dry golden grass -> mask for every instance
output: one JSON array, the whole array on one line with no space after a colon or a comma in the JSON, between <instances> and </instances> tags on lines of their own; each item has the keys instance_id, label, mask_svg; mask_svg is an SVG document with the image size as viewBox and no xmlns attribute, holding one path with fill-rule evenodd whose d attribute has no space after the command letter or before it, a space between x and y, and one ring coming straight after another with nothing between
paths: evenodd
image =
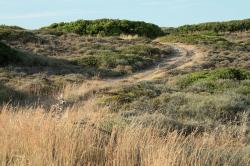
<instances>
[{"instance_id":1,"label":"dry golden grass","mask_svg":"<svg viewBox=\"0 0 250 166\"><path fill-rule=\"evenodd\" d=\"M16 108L6 106L1 109L0 120L0 165L36 165L40 166L55 165L115 165L119 166L134 165L142 165L149 166L154 165L158 166L163 165L231 165L246 165L250 164L250 155L247 151L243 134L239 131L232 130L228 128L223 130L214 131L213 133L205 133L201 134L193 133L188 136L185 136L175 131L163 133L152 126L145 128L137 124L130 125L122 129L117 127L113 127L112 132L106 132L97 126L103 115L99 112L77 112L71 109L67 110L67 116L60 118L52 114L46 114L42 108L18 108L18 112L13 112Z\"/></svg>"},{"instance_id":2,"label":"dry golden grass","mask_svg":"<svg viewBox=\"0 0 250 166\"><path fill-rule=\"evenodd\" d=\"M137 39L140 37L137 35L126 35L122 34L121 36L120 34L120 38L126 40L130 40Z\"/></svg>"}]
</instances>

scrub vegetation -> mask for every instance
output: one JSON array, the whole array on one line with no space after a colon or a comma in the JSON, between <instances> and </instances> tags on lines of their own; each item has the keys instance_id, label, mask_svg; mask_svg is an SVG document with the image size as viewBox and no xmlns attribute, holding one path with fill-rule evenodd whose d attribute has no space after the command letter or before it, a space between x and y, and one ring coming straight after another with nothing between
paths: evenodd
<instances>
[{"instance_id":1,"label":"scrub vegetation","mask_svg":"<svg viewBox=\"0 0 250 166\"><path fill-rule=\"evenodd\" d=\"M147 23L140 21L118 20L110 19L101 19L97 20L80 20L73 22L67 23L63 22L59 23L55 23L47 27L42 28L42 29L49 30L55 30L65 32L70 32L75 33L81 35L92 35L111 36L118 36L122 34L129 35L136 35L143 36L151 38L154 38L163 35L163 32L161 28L156 25L149 23Z\"/></svg>"},{"instance_id":2,"label":"scrub vegetation","mask_svg":"<svg viewBox=\"0 0 250 166\"><path fill-rule=\"evenodd\" d=\"M215 165L245 166L250 164L250 42L249 19L245 20L182 26L178 28L161 28L152 24L136 21L102 19L93 21L83 20L67 23L58 23L36 30L28 30L15 26L0 25L0 165L139 165L147 166L156 165Z\"/></svg>"}]
</instances>

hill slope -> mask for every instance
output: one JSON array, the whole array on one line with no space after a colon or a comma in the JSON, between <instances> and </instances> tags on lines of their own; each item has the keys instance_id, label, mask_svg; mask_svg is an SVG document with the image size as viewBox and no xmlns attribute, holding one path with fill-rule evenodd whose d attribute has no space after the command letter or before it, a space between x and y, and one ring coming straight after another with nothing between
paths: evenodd
<instances>
[{"instance_id":1,"label":"hill slope","mask_svg":"<svg viewBox=\"0 0 250 166\"><path fill-rule=\"evenodd\" d=\"M0 96L0 162L4 165L77 165L188 165L249 165L250 151L250 108L250 31L246 31L241 28L234 32L228 33L212 22L211 28L202 28L206 25L194 25L184 30L172 32L154 40L150 39L161 35L158 27L140 22L113 20L107 20L85 21L81 20L76 22L56 24L34 31L30 31L16 27L0 26ZM229 28L241 22L233 21ZM128 36L119 34L129 34Z\"/></svg>"}]
</instances>

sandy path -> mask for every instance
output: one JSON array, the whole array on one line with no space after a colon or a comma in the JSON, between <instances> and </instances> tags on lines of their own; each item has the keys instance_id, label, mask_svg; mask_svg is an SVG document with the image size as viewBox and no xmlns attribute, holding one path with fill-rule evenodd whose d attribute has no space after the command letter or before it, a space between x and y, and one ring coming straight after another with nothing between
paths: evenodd
<instances>
[{"instance_id":1,"label":"sandy path","mask_svg":"<svg viewBox=\"0 0 250 166\"><path fill-rule=\"evenodd\" d=\"M107 79L102 81L102 83L106 82L110 85L119 83L123 83L126 84L126 82L131 83L133 83L143 81L148 81L152 80L166 76L169 71L169 70L178 69L185 69L191 67L195 64L199 64L203 63L204 59L206 56L206 52L195 46L191 45L187 45L179 43L171 44L167 43L166 45L170 45L174 50L174 54L166 57L162 59L162 61L150 69L135 73L136 74L129 75L121 78L113 79Z\"/></svg>"},{"instance_id":2,"label":"sandy path","mask_svg":"<svg viewBox=\"0 0 250 166\"><path fill-rule=\"evenodd\" d=\"M191 67L195 64L203 62L203 58L207 55L205 52L195 46L182 44L178 43L173 44L171 43L163 43L169 45L174 49L174 54L170 56L166 56L162 61L153 67L149 69L145 70L129 75L119 78L115 78L99 80L89 80L85 82L79 87L70 87L66 88L63 94L63 98L68 99L66 98L74 96L78 101L80 98L80 101L87 104L89 100L94 98L96 93L101 90L107 88L116 88L138 82L143 81L148 81L166 77L169 71L175 69L179 69L184 70Z\"/></svg>"}]
</instances>

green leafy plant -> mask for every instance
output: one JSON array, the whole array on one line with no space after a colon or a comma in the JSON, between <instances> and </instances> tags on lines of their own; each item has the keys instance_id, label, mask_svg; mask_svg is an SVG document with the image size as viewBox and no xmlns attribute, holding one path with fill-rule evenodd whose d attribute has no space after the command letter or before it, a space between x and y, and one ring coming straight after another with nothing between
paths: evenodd
<instances>
[{"instance_id":1,"label":"green leafy plant","mask_svg":"<svg viewBox=\"0 0 250 166\"><path fill-rule=\"evenodd\" d=\"M118 20L110 19L101 19L97 20L79 20L74 22L66 23L62 22L57 24L55 23L47 27L41 28L47 30L51 29L55 29L59 31L62 31L76 33L82 35L92 35L113 36L117 36L122 34L133 35L145 36L150 38L154 38L163 35L163 32L161 28L156 25L139 21Z\"/></svg>"},{"instance_id":2,"label":"green leafy plant","mask_svg":"<svg viewBox=\"0 0 250 166\"><path fill-rule=\"evenodd\" d=\"M177 83L180 87L184 88L193 84L194 83L205 80L210 81L212 81L220 79L227 79L236 80L238 81L243 80L250 79L250 72L246 70L242 69L230 68L221 68L223 69L219 69L210 71L202 71L189 74L186 75L181 77L177 82Z\"/></svg>"}]
</instances>

